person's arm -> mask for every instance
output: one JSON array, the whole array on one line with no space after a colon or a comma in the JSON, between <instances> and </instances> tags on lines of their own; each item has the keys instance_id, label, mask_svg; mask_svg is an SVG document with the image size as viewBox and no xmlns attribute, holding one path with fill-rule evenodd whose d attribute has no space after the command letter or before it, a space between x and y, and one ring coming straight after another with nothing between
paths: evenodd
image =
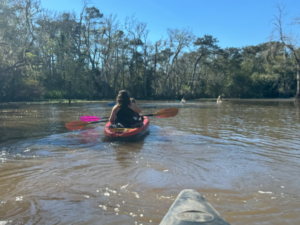
<instances>
[{"instance_id":1,"label":"person's arm","mask_svg":"<svg viewBox=\"0 0 300 225\"><path fill-rule=\"evenodd\" d=\"M141 113L142 111L135 103L131 102L130 107L131 109L138 113Z\"/></svg>"},{"instance_id":2,"label":"person's arm","mask_svg":"<svg viewBox=\"0 0 300 225\"><path fill-rule=\"evenodd\" d=\"M109 120L109 122L114 123L116 116L116 115L118 111L118 107L119 106L115 105L112 110Z\"/></svg>"}]
</instances>

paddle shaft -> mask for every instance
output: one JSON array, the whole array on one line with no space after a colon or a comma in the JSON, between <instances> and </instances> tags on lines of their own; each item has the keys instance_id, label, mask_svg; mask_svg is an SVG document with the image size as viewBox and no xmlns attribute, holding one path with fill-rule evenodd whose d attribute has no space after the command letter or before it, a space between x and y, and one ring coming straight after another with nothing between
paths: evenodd
<instances>
[{"instance_id":1,"label":"paddle shaft","mask_svg":"<svg viewBox=\"0 0 300 225\"><path fill-rule=\"evenodd\" d=\"M106 120L102 120L90 122L87 122L85 123L92 124L103 122L108 122L109 120L107 118Z\"/></svg>"},{"instance_id":2,"label":"paddle shaft","mask_svg":"<svg viewBox=\"0 0 300 225\"><path fill-rule=\"evenodd\" d=\"M90 124L105 122L110 121L106 119L104 121L103 118L100 117L98 121L84 122L86 121L76 121L70 122L65 124L66 128L70 130L76 130L81 129L85 127ZM159 111L155 113L144 115L140 115L140 117L147 116L156 116L160 118L164 118L173 117L178 114L178 108L167 108L169 109L164 109ZM95 118L95 116L84 116L82 117L86 117L86 119L97 119L97 117Z\"/></svg>"},{"instance_id":3,"label":"paddle shaft","mask_svg":"<svg viewBox=\"0 0 300 225\"><path fill-rule=\"evenodd\" d=\"M154 114L141 115L140 114L141 118L143 116L156 116L158 114L156 113L152 113Z\"/></svg>"},{"instance_id":4,"label":"paddle shaft","mask_svg":"<svg viewBox=\"0 0 300 225\"><path fill-rule=\"evenodd\" d=\"M155 113L144 115L139 115L139 117L148 116L156 116L162 118L171 117L175 116L178 112L178 109L176 108L167 108L169 109L164 109L159 111ZM98 122L94 120L97 120L106 121L102 119L107 119L110 117L106 117L88 116L84 116L80 117L80 120L84 122L91 123L96 122Z\"/></svg>"}]
</instances>

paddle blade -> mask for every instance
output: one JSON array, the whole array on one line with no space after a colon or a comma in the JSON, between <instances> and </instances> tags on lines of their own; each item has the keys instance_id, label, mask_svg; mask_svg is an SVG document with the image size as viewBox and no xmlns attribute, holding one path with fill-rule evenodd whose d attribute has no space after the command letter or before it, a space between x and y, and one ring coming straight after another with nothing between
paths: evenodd
<instances>
[{"instance_id":1,"label":"paddle blade","mask_svg":"<svg viewBox=\"0 0 300 225\"><path fill-rule=\"evenodd\" d=\"M172 117L176 116L178 112L178 108L170 108L162 110L161 110L156 113L155 115L159 118L163 118Z\"/></svg>"},{"instance_id":2,"label":"paddle blade","mask_svg":"<svg viewBox=\"0 0 300 225\"><path fill-rule=\"evenodd\" d=\"M81 121L71 121L73 122L69 122L65 124L65 127L69 130L77 130L82 129L88 125L90 123L88 123Z\"/></svg>"},{"instance_id":3,"label":"paddle blade","mask_svg":"<svg viewBox=\"0 0 300 225\"><path fill-rule=\"evenodd\" d=\"M81 116L80 119L81 121L86 122L90 122L97 121L101 119L102 119L102 117L92 116Z\"/></svg>"}]
</instances>

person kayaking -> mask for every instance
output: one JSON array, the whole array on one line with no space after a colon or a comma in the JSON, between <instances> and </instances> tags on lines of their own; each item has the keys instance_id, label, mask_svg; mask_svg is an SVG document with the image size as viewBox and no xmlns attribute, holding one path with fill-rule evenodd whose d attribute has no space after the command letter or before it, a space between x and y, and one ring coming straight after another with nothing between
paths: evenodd
<instances>
[{"instance_id":1,"label":"person kayaking","mask_svg":"<svg viewBox=\"0 0 300 225\"><path fill-rule=\"evenodd\" d=\"M221 96L218 96L217 103L222 103Z\"/></svg>"},{"instance_id":2,"label":"person kayaking","mask_svg":"<svg viewBox=\"0 0 300 225\"><path fill-rule=\"evenodd\" d=\"M143 117L140 117L139 112L140 114L142 110L136 104L134 99L131 100L127 91L123 90L118 93L116 100L117 104L113 107L109 121L112 125L112 127L123 127L128 128L135 127L139 127L143 125Z\"/></svg>"},{"instance_id":3,"label":"person kayaking","mask_svg":"<svg viewBox=\"0 0 300 225\"><path fill-rule=\"evenodd\" d=\"M184 97L183 97L180 103L185 103L186 102Z\"/></svg>"}]
</instances>

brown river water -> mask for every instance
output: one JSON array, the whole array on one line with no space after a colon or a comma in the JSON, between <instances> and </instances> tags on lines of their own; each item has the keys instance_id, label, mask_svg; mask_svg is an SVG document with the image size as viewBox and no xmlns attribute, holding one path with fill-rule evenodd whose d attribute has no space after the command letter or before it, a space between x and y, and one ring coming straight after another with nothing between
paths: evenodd
<instances>
[{"instance_id":1,"label":"brown river water","mask_svg":"<svg viewBox=\"0 0 300 225\"><path fill-rule=\"evenodd\" d=\"M183 105L173 102L150 102L138 101L144 113L153 113L161 109L178 106L179 112L175 118L162 118L150 117L149 133L137 142L111 142L105 136L103 130L105 124L92 125L80 131L69 131L63 126L67 122L77 120L83 115L109 116L111 108L105 103L48 104L12 104L0 105L0 224L64 224L146 225L159 224L180 191L184 189L195 189L220 212L223 218L232 224L300 224L300 108L295 106L292 102L226 101L218 105L214 102L196 102Z\"/></svg>"}]
</instances>

